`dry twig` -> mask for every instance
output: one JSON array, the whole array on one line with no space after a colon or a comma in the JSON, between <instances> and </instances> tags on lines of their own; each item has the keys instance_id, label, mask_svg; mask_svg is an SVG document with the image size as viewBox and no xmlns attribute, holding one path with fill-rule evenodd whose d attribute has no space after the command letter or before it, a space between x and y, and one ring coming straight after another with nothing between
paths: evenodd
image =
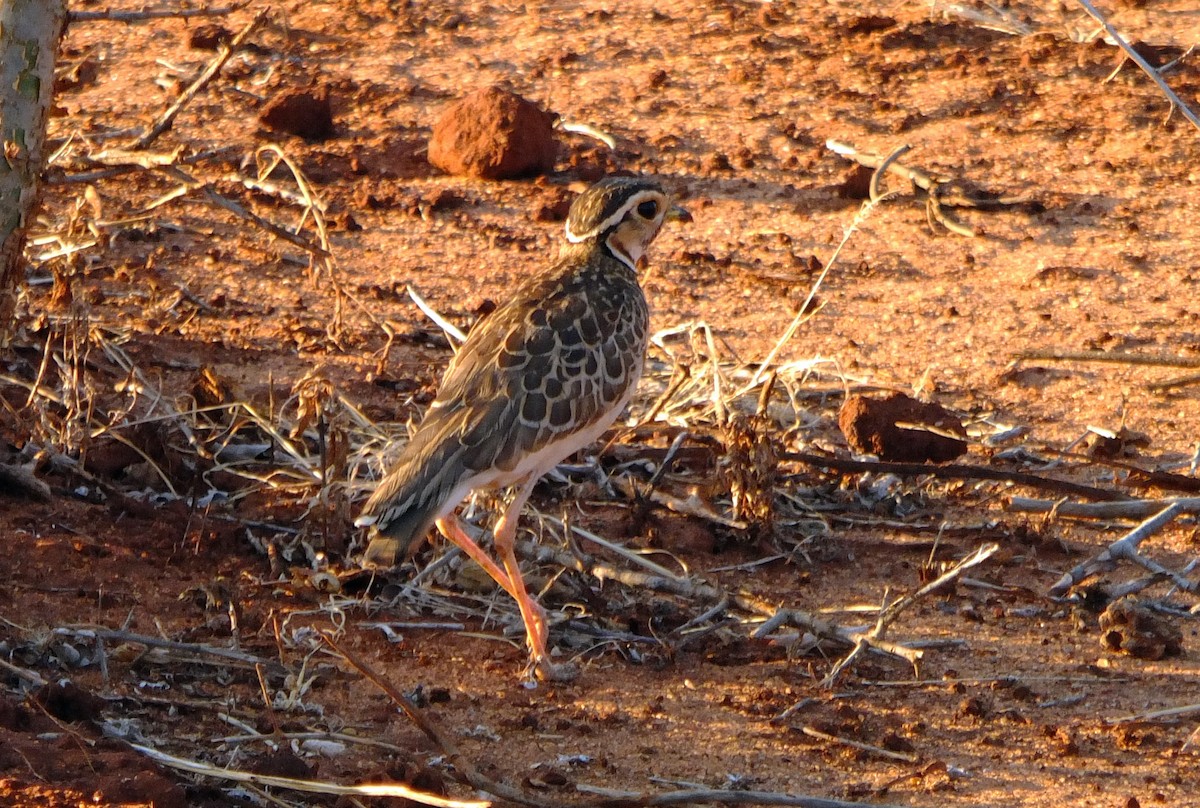
<instances>
[{"instance_id":1,"label":"dry twig","mask_svg":"<svg viewBox=\"0 0 1200 808\"><path fill-rule=\"evenodd\" d=\"M1178 506L1180 513L1193 515L1200 514L1200 497L1176 497L1157 499L1131 499L1123 501L1090 503L1082 503L1057 500L1047 500L1013 496L1006 505L1009 511L1031 513L1054 513L1059 516L1088 519L1144 519L1163 510L1166 506Z\"/></svg>"},{"instance_id":2,"label":"dry twig","mask_svg":"<svg viewBox=\"0 0 1200 808\"><path fill-rule=\"evenodd\" d=\"M226 44L222 44L219 53L201 73L158 118L145 132L131 143L129 147L133 149L145 149L170 128L176 116L192 100L213 80L230 57L241 45L262 23L270 12L268 7L257 13L253 19Z\"/></svg>"},{"instance_id":3,"label":"dry twig","mask_svg":"<svg viewBox=\"0 0 1200 808\"><path fill-rule=\"evenodd\" d=\"M826 687L832 687L840 675L853 661L859 654L873 647L877 647L889 627L907 608L961 575L967 570L981 563L999 551L999 545L989 544L978 549L968 557L960 561L933 581L927 583L916 591L896 600L881 610L875 626L869 631L858 633L855 646L848 656L833 667L822 683ZM915 667L920 658L919 651L917 656L911 660Z\"/></svg>"},{"instance_id":4,"label":"dry twig","mask_svg":"<svg viewBox=\"0 0 1200 808\"><path fill-rule=\"evenodd\" d=\"M278 663L237 650L202 644L178 642L119 630L84 628L64 628L57 631L85 640L95 638L111 642L136 644L160 650L176 657L186 659L193 662L204 662L211 664L233 665L252 669L260 665L275 675L286 675L289 671Z\"/></svg>"},{"instance_id":5,"label":"dry twig","mask_svg":"<svg viewBox=\"0 0 1200 808\"><path fill-rule=\"evenodd\" d=\"M781 454L781 459L842 472L869 472L902 476L928 476L940 479L975 480L993 480L1101 501L1123 501L1132 499L1122 492L1054 479L1023 472L1014 472L961 464L933 464L845 459L799 452Z\"/></svg>"},{"instance_id":6,"label":"dry twig","mask_svg":"<svg viewBox=\"0 0 1200 808\"><path fill-rule=\"evenodd\" d=\"M1127 723L1137 723L1164 720L1172 720L1200 713L1200 704L1191 704L1183 706L1146 711L1111 719L1104 721L1110 725L1117 725Z\"/></svg>"},{"instance_id":7,"label":"dry twig","mask_svg":"<svg viewBox=\"0 0 1200 808\"><path fill-rule=\"evenodd\" d=\"M1178 356L1166 354L1137 354L1121 352L1091 351L1072 351L1052 349L1021 352L1014 359L1014 364L1027 360L1091 362L1160 367L1200 368L1200 358ZM1200 374L1193 373L1146 384L1146 388L1154 392L1164 393L1177 388L1200 383Z\"/></svg>"},{"instance_id":8,"label":"dry twig","mask_svg":"<svg viewBox=\"0 0 1200 808\"><path fill-rule=\"evenodd\" d=\"M487 808L492 803L482 800L455 800L415 790L401 783L368 783L353 785L342 785L329 782L263 774L215 766L174 756L146 746L130 743L131 748L162 765L182 771L234 782L276 787L309 793L315 793L344 796L385 797L398 797L438 808Z\"/></svg>"},{"instance_id":9,"label":"dry twig","mask_svg":"<svg viewBox=\"0 0 1200 808\"><path fill-rule=\"evenodd\" d=\"M659 806L702 805L715 804L738 805L785 806L789 808L899 808L899 806L880 803L865 803L783 793L752 790L705 789L699 788L653 794L583 785L577 785L577 791L603 797L597 801L563 803L561 808L655 808Z\"/></svg>"},{"instance_id":10,"label":"dry twig","mask_svg":"<svg viewBox=\"0 0 1200 808\"><path fill-rule=\"evenodd\" d=\"M231 6L196 8L177 8L143 9L135 11L121 11L110 9L95 11L69 11L67 17L69 23L80 23L104 21L133 22L155 19L174 18L191 18L225 16L243 9L249 4L248 0Z\"/></svg>"},{"instance_id":11,"label":"dry twig","mask_svg":"<svg viewBox=\"0 0 1200 808\"><path fill-rule=\"evenodd\" d=\"M811 737L878 755L883 757L908 763L915 763L919 761L919 757L913 754L894 751L878 746L830 734L810 726L806 725L799 728L802 733Z\"/></svg>"},{"instance_id":12,"label":"dry twig","mask_svg":"<svg viewBox=\"0 0 1200 808\"><path fill-rule=\"evenodd\" d=\"M1010 207L1030 204L1030 198L1005 196L978 188L967 182L933 174L898 162L897 158L909 149L904 145L886 157L860 151L854 146L831 139L826 141L826 147L837 154L873 170L870 193L873 201L881 197L879 177L887 171L907 180L926 194L926 211L932 225L935 220L948 230L967 237L973 237L977 234L973 229L951 218L945 211L946 207L970 208L986 211L992 211Z\"/></svg>"},{"instance_id":13,"label":"dry twig","mask_svg":"<svg viewBox=\"0 0 1200 808\"><path fill-rule=\"evenodd\" d=\"M1052 349L1041 349L1022 352L1015 356L1015 361L1037 360L1090 362L1169 367L1192 368L1200 368L1200 358L1192 357L1183 357L1167 354L1139 354L1114 351L1076 351Z\"/></svg>"},{"instance_id":14,"label":"dry twig","mask_svg":"<svg viewBox=\"0 0 1200 808\"><path fill-rule=\"evenodd\" d=\"M1144 57L1133 48L1107 20L1099 10L1088 0L1078 0L1079 4L1086 10L1088 14L1098 21L1112 41L1151 78L1167 98L1172 108L1178 110L1200 131L1200 119L1179 97L1170 87L1162 77L1159 71L1149 64Z\"/></svg>"},{"instance_id":15,"label":"dry twig","mask_svg":"<svg viewBox=\"0 0 1200 808\"><path fill-rule=\"evenodd\" d=\"M1114 569L1120 560L1127 560L1144 567L1156 576L1161 576L1185 591L1195 594L1200 591L1200 583L1189 580L1137 552L1138 546L1147 538L1157 532L1183 513L1183 509L1174 502L1140 524L1120 539L1112 543L1098 555L1081 563L1063 575L1049 590L1051 597L1060 597L1088 578Z\"/></svg>"}]
</instances>

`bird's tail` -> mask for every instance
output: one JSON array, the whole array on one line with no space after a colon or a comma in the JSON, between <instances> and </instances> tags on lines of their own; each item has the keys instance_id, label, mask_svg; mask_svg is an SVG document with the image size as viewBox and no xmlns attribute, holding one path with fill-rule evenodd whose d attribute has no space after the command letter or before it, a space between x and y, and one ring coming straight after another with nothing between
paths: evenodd
<instances>
[{"instance_id":1,"label":"bird's tail","mask_svg":"<svg viewBox=\"0 0 1200 808\"><path fill-rule=\"evenodd\" d=\"M425 539L436 520L459 503L452 499L463 478L461 465L455 458L438 456L447 452L435 450L431 452L413 451L411 445L396 467L385 476L365 505L355 523L356 527L370 527L370 540L363 557L364 563L377 566L391 566L411 556Z\"/></svg>"}]
</instances>

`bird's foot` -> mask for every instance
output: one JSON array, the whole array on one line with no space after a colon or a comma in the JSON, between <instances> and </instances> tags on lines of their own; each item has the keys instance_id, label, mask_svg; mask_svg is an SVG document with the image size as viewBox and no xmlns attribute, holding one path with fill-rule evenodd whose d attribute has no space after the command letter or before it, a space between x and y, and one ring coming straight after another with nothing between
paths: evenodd
<instances>
[{"instance_id":1,"label":"bird's foot","mask_svg":"<svg viewBox=\"0 0 1200 808\"><path fill-rule=\"evenodd\" d=\"M551 662L546 656L539 659L531 659L525 673L525 678L529 681L543 681L553 683L568 683L575 680L581 672L580 667L570 662L558 663Z\"/></svg>"}]
</instances>

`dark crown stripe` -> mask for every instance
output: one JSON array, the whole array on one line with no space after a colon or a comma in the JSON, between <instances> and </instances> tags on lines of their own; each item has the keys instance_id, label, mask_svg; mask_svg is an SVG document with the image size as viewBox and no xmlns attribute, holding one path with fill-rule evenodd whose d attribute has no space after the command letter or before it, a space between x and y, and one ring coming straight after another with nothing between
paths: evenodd
<instances>
[{"instance_id":1,"label":"dark crown stripe","mask_svg":"<svg viewBox=\"0 0 1200 808\"><path fill-rule=\"evenodd\" d=\"M628 212L646 199L662 197L663 191L657 184L644 179L628 178L610 178L597 184L580 195L572 205L565 226L566 239L575 244L601 235L624 219Z\"/></svg>"}]
</instances>

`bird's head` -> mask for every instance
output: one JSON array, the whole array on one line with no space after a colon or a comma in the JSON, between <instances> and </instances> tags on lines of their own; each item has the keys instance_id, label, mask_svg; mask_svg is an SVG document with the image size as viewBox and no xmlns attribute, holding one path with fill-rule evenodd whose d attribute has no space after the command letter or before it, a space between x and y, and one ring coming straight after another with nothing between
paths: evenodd
<instances>
[{"instance_id":1,"label":"bird's head","mask_svg":"<svg viewBox=\"0 0 1200 808\"><path fill-rule=\"evenodd\" d=\"M691 221L691 215L676 204L657 182L643 177L608 177L593 185L577 197L571 206L565 225L566 239L573 244L592 242L605 245L615 258L636 271L638 262L659 231L664 221Z\"/></svg>"}]
</instances>

